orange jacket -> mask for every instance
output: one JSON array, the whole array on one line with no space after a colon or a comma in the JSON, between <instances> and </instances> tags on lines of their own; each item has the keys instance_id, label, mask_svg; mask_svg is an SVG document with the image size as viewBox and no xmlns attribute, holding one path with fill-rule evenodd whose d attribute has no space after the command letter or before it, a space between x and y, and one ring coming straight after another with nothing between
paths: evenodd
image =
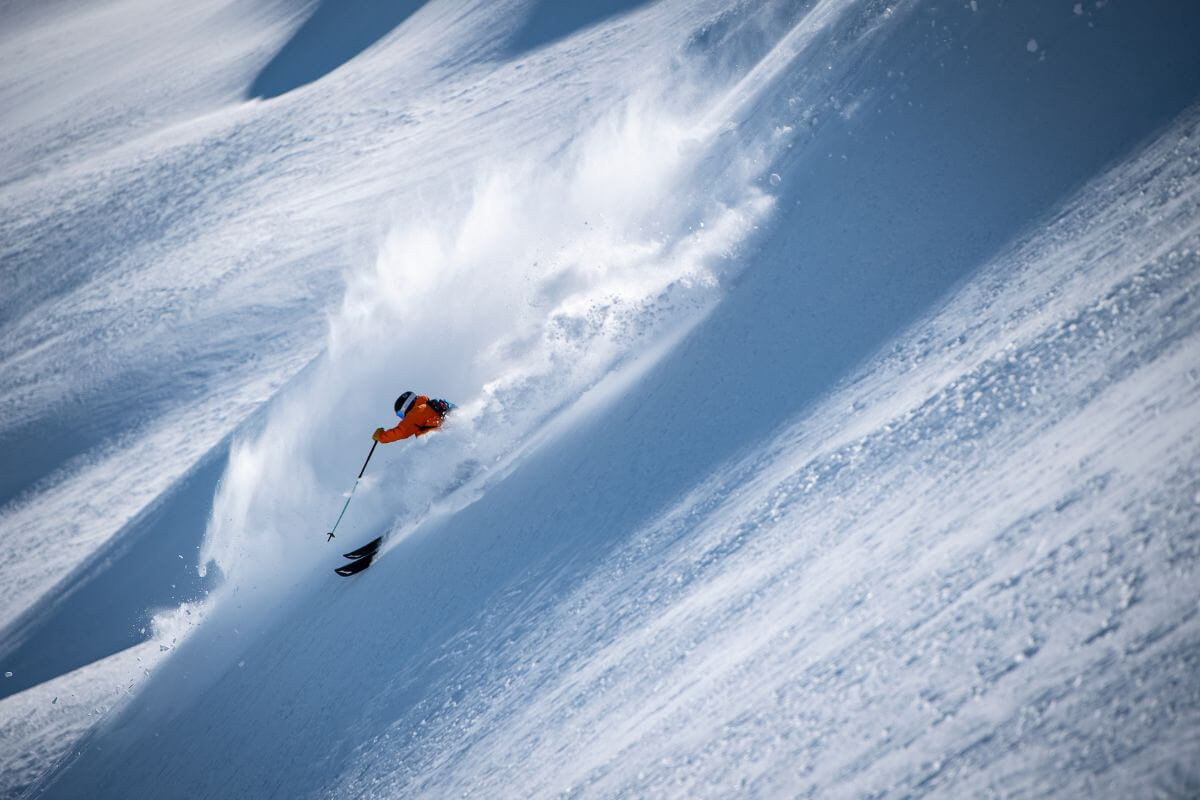
<instances>
[{"instance_id":1,"label":"orange jacket","mask_svg":"<svg viewBox=\"0 0 1200 800\"><path fill-rule=\"evenodd\" d=\"M417 396L407 413L394 428L385 430L376 437L378 442L388 443L408 438L412 436L421 436L439 427L443 420L442 415L428 405L429 398L425 396Z\"/></svg>"}]
</instances>

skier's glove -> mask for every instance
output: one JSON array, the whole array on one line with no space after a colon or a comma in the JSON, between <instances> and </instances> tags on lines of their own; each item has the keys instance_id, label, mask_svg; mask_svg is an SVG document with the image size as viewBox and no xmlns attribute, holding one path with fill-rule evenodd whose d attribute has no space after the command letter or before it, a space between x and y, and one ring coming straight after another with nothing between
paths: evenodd
<instances>
[{"instance_id":1,"label":"skier's glove","mask_svg":"<svg viewBox=\"0 0 1200 800\"><path fill-rule=\"evenodd\" d=\"M381 435L385 432L384 428L380 427L375 430L372 437L377 443L380 439Z\"/></svg>"}]
</instances>

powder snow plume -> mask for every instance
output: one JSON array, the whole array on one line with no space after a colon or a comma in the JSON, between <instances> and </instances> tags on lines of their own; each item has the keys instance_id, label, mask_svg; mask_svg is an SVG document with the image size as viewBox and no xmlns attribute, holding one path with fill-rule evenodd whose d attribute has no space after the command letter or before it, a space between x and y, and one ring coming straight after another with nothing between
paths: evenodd
<instances>
[{"instance_id":1,"label":"powder snow plume","mask_svg":"<svg viewBox=\"0 0 1200 800\"><path fill-rule=\"evenodd\" d=\"M338 533L338 542L358 542L420 519L440 497L466 481L477 488L553 417L605 377L702 315L717 296L725 262L772 206L747 155L725 160L716 191L707 185L715 176L695 172L706 156L706 132L687 114L663 111L662 99L646 94L603 120L550 162L528 160L482 168L464 189L428 203L401 203L372 263L348 276L343 304L330 316L327 351L271 404L258 431L236 441L214 507L202 555L236 583L247 573L260 583L274 572L290 573L332 551L325 538L371 444L370 431L393 424L392 399L405 389L449 399L459 405L450 425L437 436L378 449ZM664 202L681 196L694 198L692 203ZM287 551L286 562L266 556Z\"/></svg>"}]
</instances>

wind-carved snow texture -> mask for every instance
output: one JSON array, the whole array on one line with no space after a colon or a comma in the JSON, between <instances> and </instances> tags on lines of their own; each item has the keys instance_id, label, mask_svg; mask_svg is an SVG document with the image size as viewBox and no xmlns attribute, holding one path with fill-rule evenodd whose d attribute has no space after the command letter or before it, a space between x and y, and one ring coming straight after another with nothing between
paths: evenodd
<instances>
[{"instance_id":1,"label":"wind-carved snow texture","mask_svg":"<svg viewBox=\"0 0 1200 800\"><path fill-rule=\"evenodd\" d=\"M106 588L94 573L139 580L127 539L180 536L174 519L198 503L208 524L197 565L221 584L204 603L158 613L152 640L77 669L42 663L39 684L0 700L5 792L50 797L405 797L1188 796L1200 782L1197 587L1200 523L1198 330L1200 13L1171 2L1020 6L851 3L614 3L573 11L547 2L413 3L398 12L363 0L396 28L370 31L314 66L289 60L313 29L279 4L200 4L179 25L111 25L130 61L104 90L111 107L67 113L95 76L55 85L96 55L93 43L48 59L45 41L77 42L90 25L157 12L137 2L104 8L56 29L52 9L14 4L0 45L30 58L0 96L48 98L23 109L0 184L4 269L19 290L4 300L0 440L32 455L29 473L7 464L2 479L4 634L0 656L32 665L63 615ZM394 396L405 388L448 397L461 407L437 436L379 448L333 545L323 539ZM368 572L337 578L338 555L383 532L390 542ZM44 437L51 422L88 415L77 437ZM21 554L62 540L47 560ZM169 73L159 85L137 63Z\"/></svg>"}]
</instances>

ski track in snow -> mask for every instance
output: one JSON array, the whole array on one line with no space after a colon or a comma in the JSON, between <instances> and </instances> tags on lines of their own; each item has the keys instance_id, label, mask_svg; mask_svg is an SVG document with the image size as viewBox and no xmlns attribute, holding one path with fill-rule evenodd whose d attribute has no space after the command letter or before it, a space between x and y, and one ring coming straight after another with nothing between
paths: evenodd
<instances>
[{"instance_id":1,"label":"ski track in snow","mask_svg":"<svg viewBox=\"0 0 1200 800\"><path fill-rule=\"evenodd\" d=\"M244 100L248 85L304 20L285 2L213 1L167 16L143 0L12 5L1 12L0 146L0 441L11 454L0 477L0 660L19 656L104 569L133 569L125 541L156 534L154 514L208 459L227 457L196 567L219 568L221 585L207 601L159 612L145 642L0 699L0 794L56 797L1187 796L1200 780L1198 667L1200 149L1194 79L1176 74L1186 106L1139 86L1092 86L1073 71L1093 42L1133 41L1149 23L1130 8L935 8L926 3L615 3L572 11L580 27L541 43L549 3L417 3L399 25L329 74L269 100ZM333 546L323 537L394 394L410 387L461 403L452 425L427 440L379 449ZM385 531L391 539L368 573L335 579L330 557ZM1105 105L1096 90L1125 101L1095 136L1055 151ZM853 298L841 325L804 342L788 334ZM761 388L777 373L781 398L748 396L719 369ZM1032 168L993 153L1014 143L1027 145ZM849 216L836 195L849 180L861 191ZM1196 14L1175 9L1184 40ZM991 77L992 104L972 105ZM1022 107L1036 136L1018 136Z\"/></svg>"}]
</instances>

